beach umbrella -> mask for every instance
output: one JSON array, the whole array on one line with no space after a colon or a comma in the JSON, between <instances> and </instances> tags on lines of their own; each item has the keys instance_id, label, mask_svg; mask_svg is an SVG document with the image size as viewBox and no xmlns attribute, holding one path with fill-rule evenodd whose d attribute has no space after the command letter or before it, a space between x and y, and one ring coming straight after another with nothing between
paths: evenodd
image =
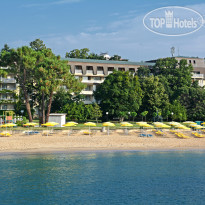
<instances>
[{"instance_id":1,"label":"beach umbrella","mask_svg":"<svg viewBox=\"0 0 205 205\"><path fill-rule=\"evenodd\" d=\"M146 122L136 122L137 125L140 126L141 129L146 128L152 128L154 127Z\"/></svg>"},{"instance_id":2,"label":"beach umbrella","mask_svg":"<svg viewBox=\"0 0 205 205\"><path fill-rule=\"evenodd\" d=\"M155 127L160 128L165 128L169 129L170 127L170 126L160 122L156 122L154 123L153 123Z\"/></svg>"},{"instance_id":3,"label":"beach umbrella","mask_svg":"<svg viewBox=\"0 0 205 205\"><path fill-rule=\"evenodd\" d=\"M71 127L71 133L72 131L72 127L77 125L78 123L71 121L72 122L68 122L62 126L67 127ZM69 133L68 134L69 136Z\"/></svg>"},{"instance_id":4,"label":"beach umbrella","mask_svg":"<svg viewBox=\"0 0 205 205\"><path fill-rule=\"evenodd\" d=\"M182 123L187 124L189 125L192 124L197 124L195 122L191 121L186 121Z\"/></svg>"},{"instance_id":5,"label":"beach umbrella","mask_svg":"<svg viewBox=\"0 0 205 205\"><path fill-rule=\"evenodd\" d=\"M52 122L48 122L44 124L41 125L44 126L51 127L59 124L60 123Z\"/></svg>"},{"instance_id":6,"label":"beach umbrella","mask_svg":"<svg viewBox=\"0 0 205 205\"><path fill-rule=\"evenodd\" d=\"M115 125L115 124L110 122L106 122L102 124L103 126L108 128L107 131L108 136L109 134L109 127L114 127Z\"/></svg>"},{"instance_id":7,"label":"beach umbrella","mask_svg":"<svg viewBox=\"0 0 205 205\"><path fill-rule=\"evenodd\" d=\"M7 124L2 124L4 125L0 126L4 128L5 126L7 132L7 128L11 127L9 128L14 127L18 126L17 125L13 123L5 123Z\"/></svg>"},{"instance_id":8,"label":"beach umbrella","mask_svg":"<svg viewBox=\"0 0 205 205\"><path fill-rule=\"evenodd\" d=\"M22 125L25 127L29 127L27 128L32 127L36 127L34 126L38 125L38 123L30 122L27 123ZM28 136L29 134L29 128L28 130Z\"/></svg>"},{"instance_id":9,"label":"beach umbrella","mask_svg":"<svg viewBox=\"0 0 205 205\"><path fill-rule=\"evenodd\" d=\"M86 122L88 123L84 123L84 125L89 126L89 137L90 135L90 127L92 126L96 126L96 123L90 122Z\"/></svg>"},{"instance_id":10,"label":"beach umbrella","mask_svg":"<svg viewBox=\"0 0 205 205\"><path fill-rule=\"evenodd\" d=\"M178 129L190 130L191 129L183 125L178 125L176 126L174 127Z\"/></svg>"},{"instance_id":11,"label":"beach umbrella","mask_svg":"<svg viewBox=\"0 0 205 205\"><path fill-rule=\"evenodd\" d=\"M132 127L134 125L128 122L123 122L121 123L120 123L122 127L125 127L125 133L128 134L127 126L128 127Z\"/></svg>"},{"instance_id":12,"label":"beach umbrella","mask_svg":"<svg viewBox=\"0 0 205 205\"><path fill-rule=\"evenodd\" d=\"M48 122L40 125L47 127L52 127L59 124L60 123L52 122ZM48 137L48 132L47 135ZM49 129L48 130L49 132Z\"/></svg>"}]
</instances>

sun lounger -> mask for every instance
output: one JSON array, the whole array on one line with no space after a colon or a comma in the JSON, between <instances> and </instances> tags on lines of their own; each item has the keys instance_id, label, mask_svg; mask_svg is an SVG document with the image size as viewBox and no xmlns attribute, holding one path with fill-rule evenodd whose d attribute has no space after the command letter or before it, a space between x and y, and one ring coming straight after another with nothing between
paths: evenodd
<instances>
[{"instance_id":1,"label":"sun lounger","mask_svg":"<svg viewBox=\"0 0 205 205\"><path fill-rule=\"evenodd\" d=\"M82 130L81 129L80 134L87 135L93 135L94 133L94 132L87 130Z\"/></svg>"},{"instance_id":2,"label":"sun lounger","mask_svg":"<svg viewBox=\"0 0 205 205\"><path fill-rule=\"evenodd\" d=\"M12 135L10 132L4 131L0 133L0 136L3 137L8 137Z\"/></svg>"},{"instance_id":3,"label":"sun lounger","mask_svg":"<svg viewBox=\"0 0 205 205\"><path fill-rule=\"evenodd\" d=\"M46 136L51 135L51 132L48 130L43 130L42 135L42 136Z\"/></svg>"},{"instance_id":4,"label":"sun lounger","mask_svg":"<svg viewBox=\"0 0 205 205\"><path fill-rule=\"evenodd\" d=\"M153 135L151 134L139 134L139 137L153 137Z\"/></svg>"},{"instance_id":5,"label":"sun lounger","mask_svg":"<svg viewBox=\"0 0 205 205\"><path fill-rule=\"evenodd\" d=\"M32 131L24 131L23 133L26 135L30 135L39 134L39 132L38 131L34 131L30 130Z\"/></svg>"}]
</instances>

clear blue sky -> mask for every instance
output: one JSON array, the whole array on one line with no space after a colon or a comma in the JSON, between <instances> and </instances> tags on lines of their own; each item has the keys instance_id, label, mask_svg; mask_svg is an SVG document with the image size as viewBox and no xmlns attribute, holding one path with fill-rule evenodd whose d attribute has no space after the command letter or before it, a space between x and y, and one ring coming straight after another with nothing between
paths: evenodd
<instances>
[{"instance_id":1,"label":"clear blue sky","mask_svg":"<svg viewBox=\"0 0 205 205\"><path fill-rule=\"evenodd\" d=\"M183 6L195 9L204 16L205 14L205 2L202 0L168 0L164 1L160 0L149 0L145 1L139 0L54 0L2 0L0 3L1 13L0 11L1 27L0 49L6 43L11 47L15 48L24 45L29 45L29 43L37 38L43 40L47 47L51 48L54 52L64 57L66 52L76 48L88 48L92 51L98 53L103 52L107 52L111 55L118 54L133 61L140 61L163 57L170 56L170 48L174 45L181 55L205 57L205 49L204 45L205 39L205 27L193 34L181 37L170 37L162 36L152 33L145 28L142 21L145 14L154 9L166 6Z\"/></svg>"}]
</instances>

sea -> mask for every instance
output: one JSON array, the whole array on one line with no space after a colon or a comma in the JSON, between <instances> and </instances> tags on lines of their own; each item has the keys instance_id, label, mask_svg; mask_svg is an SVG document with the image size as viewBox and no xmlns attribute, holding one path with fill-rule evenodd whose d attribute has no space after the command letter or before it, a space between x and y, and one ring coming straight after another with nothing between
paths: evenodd
<instances>
[{"instance_id":1,"label":"sea","mask_svg":"<svg viewBox=\"0 0 205 205\"><path fill-rule=\"evenodd\" d=\"M90 152L64 152L42 153L0 153L0 205L10 204L49 205L65 204L84 205L108 205L113 205L117 204L121 205L150 204L150 205L157 204L189 204L193 205L198 204L205 204L205 151L94 151Z\"/></svg>"}]
</instances>

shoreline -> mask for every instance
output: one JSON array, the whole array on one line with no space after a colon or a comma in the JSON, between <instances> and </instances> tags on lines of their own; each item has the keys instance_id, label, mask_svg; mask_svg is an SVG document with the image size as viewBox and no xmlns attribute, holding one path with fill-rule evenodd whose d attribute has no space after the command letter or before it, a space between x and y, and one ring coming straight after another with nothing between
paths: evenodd
<instances>
[{"instance_id":1,"label":"shoreline","mask_svg":"<svg viewBox=\"0 0 205 205\"><path fill-rule=\"evenodd\" d=\"M36 149L18 150L10 150L0 151L0 158L1 156L10 155L25 155L46 154L63 154L67 153L71 154L76 153L94 153L92 152L99 153L118 152L153 152L151 153L158 152L165 152L163 153L170 152L205 152L205 148L194 148L188 147L190 148L185 147L187 148L175 149L168 148L150 149L128 149L130 148L124 149L106 149L108 148L102 149L91 149L93 148L84 149L80 148L76 149L71 148L70 150L66 149Z\"/></svg>"}]
</instances>

